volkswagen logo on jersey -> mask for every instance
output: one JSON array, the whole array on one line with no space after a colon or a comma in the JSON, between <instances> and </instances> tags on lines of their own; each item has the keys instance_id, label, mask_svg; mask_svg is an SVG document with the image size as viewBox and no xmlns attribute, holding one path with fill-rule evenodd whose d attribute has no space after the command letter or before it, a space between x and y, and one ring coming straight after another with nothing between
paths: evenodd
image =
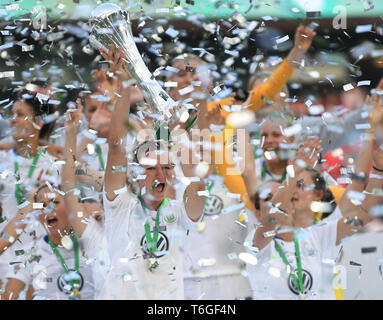
<instances>
[{"instance_id":1,"label":"volkswagen logo on jersey","mask_svg":"<svg viewBox=\"0 0 383 320\"><path fill-rule=\"evenodd\" d=\"M313 279L311 274L306 270L302 269L302 273L303 293L305 294L309 293L308 292L311 288L313 283ZM298 295L300 294L299 289L295 284L292 274L290 274L288 278L288 286L291 291L295 294Z\"/></svg>"},{"instance_id":2,"label":"volkswagen logo on jersey","mask_svg":"<svg viewBox=\"0 0 383 320\"><path fill-rule=\"evenodd\" d=\"M168 251L169 247L169 241L167 237L164 233L160 232L159 232L158 236L156 252L158 252ZM140 242L141 248L145 254L150 254L149 250L147 248L147 242L145 233L142 237ZM158 258L159 258L165 255L165 253L163 253L159 254L155 253L155 257ZM153 236L153 230L152 233L152 238Z\"/></svg>"},{"instance_id":3,"label":"volkswagen logo on jersey","mask_svg":"<svg viewBox=\"0 0 383 320\"><path fill-rule=\"evenodd\" d=\"M71 294L72 292L72 287L70 281L71 280L75 281L74 282L74 289L77 289L79 292L82 289L84 282L83 276L79 273L72 269L70 269L71 273L65 273L65 272L58 277L57 282L58 287L63 293L67 294Z\"/></svg>"},{"instance_id":4,"label":"volkswagen logo on jersey","mask_svg":"<svg viewBox=\"0 0 383 320\"><path fill-rule=\"evenodd\" d=\"M205 203L205 205L204 214L209 216L214 215L216 215L220 213L224 206L223 201L219 196L213 194L209 196Z\"/></svg>"}]
</instances>

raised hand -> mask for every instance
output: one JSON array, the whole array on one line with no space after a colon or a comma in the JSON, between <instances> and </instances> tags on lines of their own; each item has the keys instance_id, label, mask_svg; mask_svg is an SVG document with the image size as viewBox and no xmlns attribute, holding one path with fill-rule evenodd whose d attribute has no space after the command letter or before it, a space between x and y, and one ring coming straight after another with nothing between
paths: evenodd
<instances>
[{"instance_id":1,"label":"raised hand","mask_svg":"<svg viewBox=\"0 0 383 320\"><path fill-rule=\"evenodd\" d=\"M107 94L112 100L115 98L114 93L117 92L118 88L119 81L117 77L116 77L112 74L109 76L107 73L108 69L102 69L98 70L92 70L92 71L91 75L94 82L95 87L104 94Z\"/></svg>"},{"instance_id":2,"label":"raised hand","mask_svg":"<svg viewBox=\"0 0 383 320\"><path fill-rule=\"evenodd\" d=\"M82 116L82 109L81 100L78 98L76 101L76 107L73 106L69 107L65 115L68 119L65 121L66 133L67 134L77 134L79 130Z\"/></svg>"},{"instance_id":3,"label":"raised hand","mask_svg":"<svg viewBox=\"0 0 383 320\"><path fill-rule=\"evenodd\" d=\"M299 26L296 31L294 39L295 40L294 45L295 48L297 48L303 52L305 52L308 50L312 43L313 38L316 36L316 32L313 31L309 28L302 25L299 25Z\"/></svg>"},{"instance_id":4,"label":"raised hand","mask_svg":"<svg viewBox=\"0 0 383 320\"><path fill-rule=\"evenodd\" d=\"M291 66L293 67L297 67L300 63L300 61L305 52L308 50L312 43L313 38L315 37L316 33L307 27L301 25L297 28L294 39L296 39L295 40L293 49L291 50L286 59L287 63Z\"/></svg>"},{"instance_id":5,"label":"raised hand","mask_svg":"<svg viewBox=\"0 0 383 320\"><path fill-rule=\"evenodd\" d=\"M368 121L369 121L372 130L376 129L378 126L382 124L383 120L383 102L379 95L375 92L371 100L370 96L366 96L365 104L367 105L372 104L372 108L369 113ZM376 88L376 91L382 91L383 89L383 77Z\"/></svg>"},{"instance_id":6,"label":"raised hand","mask_svg":"<svg viewBox=\"0 0 383 320\"><path fill-rule=\"evenodd\" d=\"M107 52L100 48L100 52L106 61L107 60L110 64L110 68L111 72L116 73L116 71L123 71L127 72L126 67L124 62L125 54L122 53L122 47L118 48L116 52L115 52L114 48L114 44L110 44L110 45Z\"/></svg>"},{"instance_id":7,"label":"raised hand","mask_svg":"<svg viewBox=\"0 0 383 320\"><path fill-rule=\"evenodd\" d=\"M314 138L308 137L304 144L299 146L295 159L293 161L294 164L299 167L306 166L314 167L315 166L318 159L319 155L323 150L321 146L321 142L323 142L318 138Z\"/></svg>"}]
</instances>

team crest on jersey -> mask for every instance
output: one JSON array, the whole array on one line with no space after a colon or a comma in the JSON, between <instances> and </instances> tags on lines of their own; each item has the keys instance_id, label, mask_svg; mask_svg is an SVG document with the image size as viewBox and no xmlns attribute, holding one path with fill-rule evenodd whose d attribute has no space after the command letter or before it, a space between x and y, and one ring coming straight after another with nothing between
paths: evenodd
<instances>
[{"instance_id":1,"label":"team crest on jersey","mask_svg":"<svg viewBox=\"0 0 383 320\"><path fill-rule=\"evenodd\" d=\"M209 216L214 215L220 214L220 213L224 206L223 201L219 196L213 194L209 196L206 201L205 204L204 214Z\"/></svg>"},{"instance_id":2,"label":"team crest on jersey","mask_svg":"<svg viewBox=\"0 0 383 320\"><path fill-rule=\"evenodd\" d=\"M67 294L71 294L72 292L72 287L70 283L70 280L74 280L75 282L73 287L79 291L82 289L84 282L83 276L79 273L72 269L69 270L71 271L69 274L65 273L65 272L58 277L57 282L58 287L63 293Z\"/></svg>"},{"instance_id":3,"label":"team crest on jersey","mask_svg":"<svg viewBox=\"0 0 383 320\"><path fill-rule=\"evenodd\" d=\"M313 279L311 274L306 270L302 269L302 273L303 293L305 294L309 293L308 292L311 288L313 283ZM295 284L292 274L290 274L288 278L288 286L291 291L295 294L298 295L300 294L299 289Z\"/></svg>"},{"instance_id":4,"label":"team crest on jersey","mask_svg":"<svg viewBox=\"0 0 383 320\"><path fill-rule=\"evenodd\" d=\"M164 223L171 224L175 223L176 222L178 218L177 214L172 212L169 212L163 216L163 219Z\"/></svg>"},{"instance_id":5,"label":"team crest on jersey","mask_svg":"<svg viewBox=\"0 0 383 320\"><path fill-rule=\"evenodd\" d=\"M159 231L158 236L157 243L156 252L161 252L170 250L169 249L169 241L167 237L164 233L160 232ZM150 253L147 247L147 242L146 235L145 233L142 237L140 243L142 251L143 249L144 254L150 254ZM155 254L155 258L159 258L165 255L165 253L160 253L162 254ZM152 238L153 236L153 230L152 233Z\"/></svg>"}]
</instances>

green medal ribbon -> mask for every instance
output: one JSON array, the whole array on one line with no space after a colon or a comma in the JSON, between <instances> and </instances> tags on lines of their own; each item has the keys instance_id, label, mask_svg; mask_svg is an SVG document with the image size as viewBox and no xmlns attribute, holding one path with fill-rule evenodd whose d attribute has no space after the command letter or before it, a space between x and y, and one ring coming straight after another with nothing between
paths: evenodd
<instances>
[{"instance_id":1,"label":"green medal ribbon","mask_svg":"<svg viewBox=\"0 0 383 320\"><path fill-rule=\"evenodd\" d=\"M161 124L156 128L156 134L155 132L156 138L156 140L159 140L170 141L171 139L170 131L167 123L165 122Z\"/></svg>"},{"instance_id":2,"label":"green medal ribbon","mask_svg":"<svg viewBox=\"0 0 383 320\"><path fill-rule=\"evenodd\" d=\"M105 171L105 166L104 162L101 148L99 144L96 144L95 147L98 157L100 167L100 171Z\"/></svg>"},{"instance_id":3,"label":"green medal ribbon","mask_svg":"<svg viewBox=\"0 0 383 320\"><path fill-rule=\"evenodd\" d=\"M286 256L278 242L277 242L274 237L274 245L276 250L279 254L282 260L286 265L290 267L290 274L293 278L293 280L296 286L303 295L303 281L302 270L301 257L298 238L297 240L296 236L294 231L294 239L295 253L297 266L297 270L298 278L294 272L292 267L288 261Z\"/></svg>"},{"instance_id":4,"label":"green medal ribbon","mask_svg":"<svg viewBox=\"0 0 383 320\"><path fill-rule=\"evenodd\" d=\"M258 155L257 152L259 148L259 146L255 144L253 149L254 159L262 158L261 157L261 155ZM260 140L260 131L257 131L255 137L255 139Z\"/></svg>"},{"instance_id":5,"label":"green medal ribbon","mask_svg":"<svg viewBox=\"0 0 383 320\"><path fill-rule=\"evenodd\" d=\"M16 183L15 194L17 202L18 206L19 205L25 201L25 190L23 191L21 190L21 186L19 181L20 179L18 162L15 159L14 164L14 173L18 182ZM37 151L36 155L34 157L28 173L28 179L31 179L35 169L36 169L37 163L39 158L42 153L42 151Z\"/></svg>"},{"instance_id":6,"label":"green medal ribbon","mask_svg":"<svg viewBox=\"0 0 383 320\"><path fill-rule=\"evenodd\" d=\"M79 248L77 235L73 230L73 243L74 251L75 265L75 269L76 273L80 275L79 268L80 268L79 263ZM70 274L70 270L65 262L65 261L62 256L58 250L57 246L48 238L48 242L56 256L60 262L66 274ZM74 285L77 280L70 280L70 284L72 288L73 291L74 289Z\"/></svg>"},{"instance_id":7,"label":"green medal ribbon","mask_svg":"<svg viewBox=\"0 0 383 320\"><path fill-rule=\"evenodd\" d=\"M157 210L154 233L153 232L153 237L151 236L150 225L148 221L148 218L145 205L141 195L138 195L138 200L139 198L142 207L147 217L145 218L147 219L144 226L145 230L148 252L153 253L156 251L159 232L159 224L160 212L164 206L165 207L169 202L169 199L165 198L162 202Z\"/></svg>"}]
</instances>

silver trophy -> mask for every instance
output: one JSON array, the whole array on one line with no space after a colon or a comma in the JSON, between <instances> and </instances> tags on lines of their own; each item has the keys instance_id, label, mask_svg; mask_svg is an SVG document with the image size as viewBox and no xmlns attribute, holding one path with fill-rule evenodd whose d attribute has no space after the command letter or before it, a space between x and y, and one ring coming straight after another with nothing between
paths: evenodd
<instances>
[{"instance_id":1,"label":"silver trophy","mask_svg":"<svg viewBox=\"0 0 383 320\"><path fill-rule=\"evenodd\" d=\"M157 82L152 74L148 69L141 57L134 40L131 28L131 22L128 11L122 9L114 4L110 4L104 3L93 10L91 19L92 29L89 40L91 45L97 49L101 48L107 52L110 44L114 44L116 49L121 47L126 56L125 61L126 67L131 76L135 79L137 84L143 93L146 100L155 114L166 115L170 120L171 114L168 109L177 105L176 103ZM185 122L188 116L183 112L187 112L187 108L179 110L172 119L182 119L181 122ZM159 128L159 121L157 121L155 126Z\"/></svg>"}]
</instances>

